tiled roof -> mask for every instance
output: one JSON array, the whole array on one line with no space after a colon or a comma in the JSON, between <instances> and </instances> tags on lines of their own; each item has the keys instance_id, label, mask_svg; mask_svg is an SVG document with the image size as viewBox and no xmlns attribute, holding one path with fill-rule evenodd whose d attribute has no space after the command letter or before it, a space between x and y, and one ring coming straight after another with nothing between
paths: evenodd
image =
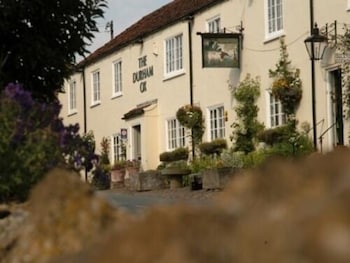
<instances>
[{"instance_id":1,"label":"tiled roof","mask_svg":"<svg viewBox=\"0 0 350 263\"><path fill-rule=\"evenodd\" d=\"M121 33L91 54L87 58L80 62L78 66L85 66L119 49L128 45L136 40L151 34L179 21L204 9L226 0L173 0L172 2L162 7L147 15Z\"/></svg>"}]
</instances>

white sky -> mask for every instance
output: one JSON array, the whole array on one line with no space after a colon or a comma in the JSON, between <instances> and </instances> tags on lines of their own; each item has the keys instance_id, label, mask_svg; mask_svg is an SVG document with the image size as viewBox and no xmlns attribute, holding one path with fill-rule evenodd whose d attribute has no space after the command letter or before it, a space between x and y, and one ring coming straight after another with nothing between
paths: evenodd
<instances>
[{"instance_id":1,"label":"white sky","mask_svg":"<svg viewBox=\"0 0 350 263\"><path fill-rule=\"evenodd\" d=\"M98 24L100 32L95 34L95 38L92 44L87 49L92 52L103 45L110 40L110 32L106 32L105 27L107 22L113 20L114 28L114 36L119 34L134 23L146 15L168 3L173 0L108 0L108 9L105 9L104 19L98 20Z\"/></svg>"}]
</instances>

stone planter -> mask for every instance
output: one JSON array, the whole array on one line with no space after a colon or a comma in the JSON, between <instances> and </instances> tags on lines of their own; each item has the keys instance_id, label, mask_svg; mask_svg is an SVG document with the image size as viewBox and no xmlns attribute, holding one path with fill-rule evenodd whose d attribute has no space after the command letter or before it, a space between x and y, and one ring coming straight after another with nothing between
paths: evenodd
<instances>
[{"instance_id":1,"label":"stone planter","mask_svg":"<svg viewBox=\"0 0 350 263\"><path fill-rule=\"evenodd\" d=\"M182 187L183 185L182 177L185 175L186 175L190 174L191 170L186 168L180 168L172 167L170 168L166 168L161 171L162 175L166 176L170 183L170 189L174 189Z\"/></svg>"},{"instance_id":2,"label":"stone planter","mask_svg":"<svg viewBox=\"0 0 350 263\"><path fill-rule=\"evenodd\" d=\"M238 169L237 168L227 167L223 167L221 168L214 168L203 171L202 172L202 183L203 189L209 190L218 189L223 189L238 171Z\"/></svg>"},{"instance_id":3,"label":"stone planter","mask_svg":"<svg viewBox=\"0 0 350 263\"><path fill-rule=\"evenodd\" d=\"M153 170L149 170L149 171L142 172L138 172L134 174L130 174L129 183L127 187L129 190L134 191L146 191L163 189L168 188L168 184L166 179L165 177L161 175L160 171Z\"/></svg>"},{"instance_id":4,"label":"stone planter","mask_svg":"<svg viewBox=\"0 0 350 263\"><path fill-rule=\"evenodd\" d=\"M114 169L116 170L111 170L111 188L117 188L124 187L125 171L124 169Z\"/></svg>"}]
</instances>

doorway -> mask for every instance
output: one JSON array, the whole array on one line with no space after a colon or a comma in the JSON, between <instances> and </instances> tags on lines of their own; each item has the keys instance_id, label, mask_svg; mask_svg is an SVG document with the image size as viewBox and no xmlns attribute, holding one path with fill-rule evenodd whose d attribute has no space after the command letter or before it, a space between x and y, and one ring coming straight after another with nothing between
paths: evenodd
<instances>
[{"instance_id":1,"label":"doorway","mask_svg":"<svg viewBox=\"0 0 350 263\"><path fill-rule=\"evenodd\" d=\"M331 92L331 121L330 125L334 125L333 132L333 145L336 146L340 145L344 145L344 127L343 98L342 85L341 74L341 70L337 69L329 72Z\"/></svg>"},{"instance_id":2,"label":"doorway","mask_svg":"<svg viewBox=\"0 0 350 263\"><path fill-rule=\"evenodd\" d=\"M133 159L141 161L141 125L136 125L132 127L132 134L133 150L132 148Z\"/></svg>"}]
</instances>

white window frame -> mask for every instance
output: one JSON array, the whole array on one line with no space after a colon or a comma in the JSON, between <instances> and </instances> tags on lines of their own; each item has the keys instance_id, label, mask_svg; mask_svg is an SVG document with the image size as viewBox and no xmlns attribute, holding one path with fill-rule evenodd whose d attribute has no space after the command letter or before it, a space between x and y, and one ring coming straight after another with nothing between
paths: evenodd
<instances>
[{"instance_id":1,"label":"white window frame","mask_svg":"<svg viewBox=\"0 0 350 263\"><path fill-rule=\"evenodd\" d=\"M284 23L283 0L265 0L265 41L267 41L280 37L284 34ZM277 3L278 1L280 4L280 9ZM270 7L272 4L273 1L274 6ZM280 16L277 16L279 12Z\"/></svg>"},{"instance_id":2,"label":"white window frame","mask_svg":"<svg viewBox=\"0 0 350 263\"><path fill-rule=\"evenodd\" d=\"M269 98L269 120L270 128L274 128L285 124L286 122L286 116L284 112L283 111L281 102L278 100L269 92L268 94Z\"/></svg>"},{"instance_id":3,"label":"white window frame","mask_svg":"<svg viewBox=\"0 0 350 263\"><path fill-rule=\"evenodd\" d=\"M208 137L209 135L209 141L213 141L213 140L221 138L225 138L226 131L225 130L225 110L224 105L216 105L216 106L209 107L207 111L208 117L208 122L209 132Z\"/></svg>"},{"instance_id":4,"label":"white window frame","mask_svg":"<svg viewBox=\"0 0 350 263\"><path fill-rule=\"evenodd\" d=\"M220 33L221 27L221 19L219 15L216 16L211 18L207 20L206 24L207 32L210 33Z\"/></svg>"},{"instance_id":5,"label":"white window frame","mask_svg":"<svg viewBox=\"0 0 350 263\"><path fill-rule=\"evenodd\" d=\"M122 61L123 60L119 59L113 62L113 86L112 97L122 96L123 87L123 84L122 79L123 81L122 74Z\"/></svg>"},{"instance_id":6,"label":"white window frame","mask_svg":"<svg viewBox=\"0 0 350 263\"><path fill-rule=\"evenodd\" d=\"M185 136L185 129L176 118L168 118L166 122L166 131L167 137L166 135L167 141L167 150L172 150L176 149L180 147L184 147L186 143Z\"/></svg>"},{"instance_id":7,"label":"white window frame","mask_svg":"<svg viewBox=\"0 0 350 263\"><path fill-rule=\"evenodd\" d=\"M125 153L123 156L123 149L122 149L124 141L123 143L123 141L120 134L113 134L111 137L111 151L112 157L111 159L113 164L119 161L125 160L126 158Z\"/></svg>"},{"instance_id":8,"label":"white window frame","mask_svg":"<svg viewBox=\"0 0 350 263\"><path fill-rule=\"evenodd\" d=\"M100 104L101 88L101 82L100 84L101 79L100 72L99 70L96 70L91 73L92 91L91 96L91 100L92 106Z\"/></svg>"},{"instance_id":9,"label":"white window frame","mask_svg":"<svg viewBox=\"0 0 350 263\"><path fill-rule=\"evenodd\" d=\"M183 34L181 33L166 39L164 42L164 73L165 79L173 77L181 74L184 73L184 66L183 45Z\"/></svg>"},{"instance_id":10,"label":"white window frame","mask_svg":"<svg viewBox=\"0 0 350 263\"><path fill-rule=\"evenodd\" d=\"M68 114L73 114L77 112L77 108L76 93L76 82L75 80L71 80L69 83L68 101Z\"/></svg>"}]
</instances>

